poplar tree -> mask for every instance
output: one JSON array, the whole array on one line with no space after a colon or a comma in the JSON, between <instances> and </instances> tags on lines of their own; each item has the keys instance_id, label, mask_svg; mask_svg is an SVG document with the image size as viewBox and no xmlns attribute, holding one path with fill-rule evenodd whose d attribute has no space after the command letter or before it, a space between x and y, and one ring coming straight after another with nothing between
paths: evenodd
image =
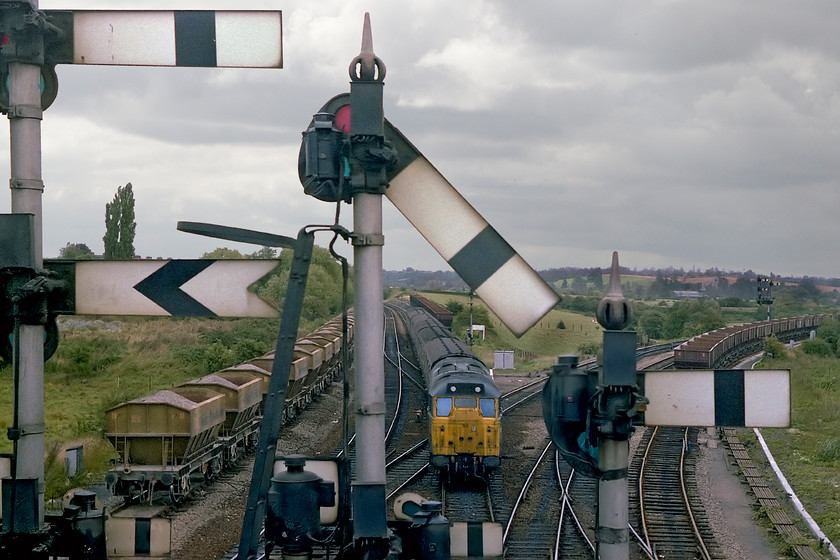
<instances>
[{"instance_id":1,"label":"poplar tree","mask_svg":"<svg viewBox=\"0 0 840 560\"><path fill-rule=\"evenodd\" d=\"M106 203L105 212L106 233L103 238L104 246L104 260L130 259L134 258L134 241L136 225L134 207L134 197L131 183L127 183L124 187L118 187L116 195L111 203Z\"/></svg>"}]
</instances>

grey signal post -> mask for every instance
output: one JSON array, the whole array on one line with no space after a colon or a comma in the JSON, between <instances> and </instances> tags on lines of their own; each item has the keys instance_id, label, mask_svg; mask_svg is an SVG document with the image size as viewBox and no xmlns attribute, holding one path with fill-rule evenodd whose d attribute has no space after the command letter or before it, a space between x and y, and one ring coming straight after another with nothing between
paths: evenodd
<instances>
[{"instance_id":1,"label":"grey signal post","mask_svg":"<svg viewBox=\"0 0 840 560\"><path fill-rule=\"evenodd\" d=\"M41 155L41 122L42 116L40 83L44 52L43 37L36 36L31 39L27 55L9 62L9 78L10 164L11 210L13 214L29 214L33 216L33 226L30 232L32 249L30 266L33 271L43 268L42 242L42 199L43 189ZM37 512L17 512L13 517L23 521L22 533L38 531L44 520L44 427L45 423L43 370L44 356L44 324L19 324L13 343L14 408L16 417L12 421L18 433L9 435L15 438L12 471L13 478L22 481L37 481ZM0 9L10 8L11 2L2 2ZM15 532L16 520L12 519L11 530ZM37 0L32 0L33 7L37 9Z\"/></svg>"},{"instance_id":2,"label":"grey signal post","mask_svg":"<svg viewBox=\"0 0 840 560\"><path fill-rule=\"evenodd\" d=\"M597 432L598 450L597 466L598 476L596 555L600 560L628 560L630 556L627 474L629 463L629 439L633 424L649 426L688 426L787 427L790 423L790 372L785 370L749 370L636 372L636 332L623 330L630 324L631 310L622 293L617 254L614 252L607 295L600 301L595 317L604 329L603 362L598 378L597 392L590 405L591 423L586 430Z\"/></svg>"},{"instance_id":3,"label":"grey signal post","mask_svg":"<svg viewBox=\"0 0 840 560\"><path fill-rule=\"evenodd\" d=\"M74 11L39 11L38 0L26 2L0 0L0 31L5 37L0 52L0 65L8 70L8 98L2 100L10 122L10 161L11 215L0 216L4 243L12 238L17 246L0 248L0 267L10 274L4 279L7 293L0 295L0 301L13 302L4 312L14 317L13 350L14 417L8 435L14 442L14 456L11 467L11 495L4 491L3 500L15 503L11 519L3 518L3 529L24 549L33 550L47 535L41 530L44 523L44 353L47 291L58 287L44 270L42 247L42 199L44 188L42 177L41 126L44 111L54 99L57 86L52 67L57 63L168 66L282 67L281 12L275 11L222 13L211 11L169 12L96 12L93 25ZM97 60L95 48L102 43L102 32L114 40L106 60ZM238 49L242 29L252 25L256 18L262 25L249 36L248 49ZM149 50L148 31L159 31L160 44ZM120 26L109 24L109 13L117 14ZM157 59L147 58L150 51L166 56ZM202 44L196 58L195 40ZM134 33L143 24L143 34Z\"/></svg>"},{"instance_id":4,"label":"grey signal post","mask_svg":"<svg viewBox=\"0 0 840 560\"><path fill-rule=\"evenodd\" d=\"M638 403L645 401L636 391L636 363L635 359L636 335L634 331L625 331L631 320L631 310L622 293L617 252L613 253L609 284L607 294L598 305L596 317L603 329L603 363L598 378L598 397L593 405L592 423L596 423L598 447L597 467L599 474L598 487L596 545L596 556L602 560L625 560L629 558L629 548L627 474L629 462L629 437L632 431L632 419L638 409Z\"/></svg>"},{"instance_id":5,"label":"grey signal post","mask_svg":"<svg viewBox=\"0 0 840 560\"><path fill-rule=\"evenodd\" d=\"M382 350L384 344L382 260L384 237L382 230L382 202L386 185L385 160L371 157L374 153L384 153L383 81L386 71L384 63L374 54L369 14L365 13L361 53L350 63L351 93L351 158L360 165L352 165L351 186L353 192L355 295L355 427L356 431L355 480L353 488L354 542L368 559L384 558L388 553L388 534L386 508L385 436L384 361Z\"/></svg>"}]
</instances>

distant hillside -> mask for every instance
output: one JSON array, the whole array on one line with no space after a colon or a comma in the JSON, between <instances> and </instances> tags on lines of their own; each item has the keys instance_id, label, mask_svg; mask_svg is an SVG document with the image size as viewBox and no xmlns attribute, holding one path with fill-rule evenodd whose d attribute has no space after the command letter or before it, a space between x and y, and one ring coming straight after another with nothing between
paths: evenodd
<instances>
[{"instance_id":1,"label":"distant hillside","mask_svg":"<svg viewBox=\"0 0 840 560\"><path fill-rule=\"evenodd\" d=\"M715 269L684 271L686 270L670 268L643 270L621 268L622 282L625 295L635 298L651 298L656 299L692 296L717 299L734 298L750 301L756 298L756 277L760 275L750 270L738 272ZM539 275L561 294L578 295L603 295L608 281L608 270L599 268L582 268L566 267L538 271ZM400 271L383 271L384 282L387 287L419 290L467 292L468 287L453 270L423 271L408 268ZM828 278L771 276L778 285L773 292L779 295L787 293L802 298L818 300L825 304L837 304L840 299L840 279Z\"/></svg>"}]
</instances>

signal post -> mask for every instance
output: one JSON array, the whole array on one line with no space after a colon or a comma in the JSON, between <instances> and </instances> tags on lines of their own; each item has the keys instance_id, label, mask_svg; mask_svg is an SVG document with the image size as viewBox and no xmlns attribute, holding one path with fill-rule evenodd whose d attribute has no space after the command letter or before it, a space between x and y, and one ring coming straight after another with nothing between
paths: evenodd
<instances>
[{"instance_id":1,"label":"signal post","mask_svg":"<svg viewBox=\"0 0 840 560\"><path fill-rule=\"evenodd\" d=\"M72 313L75 303L70 282L44 263L42 249L42 194L41 119L57 94L56 64L104 64L166 66L282 68L281 15L279 11L248 12L180 11L95 11L39 10L38 0L0 0L0 111L8 115L10 126L10 164L11 214L0 214L0 355L12 364L14 413L7 437L14 443L10 477L3 480L3 524L0 536L0 557L47 558L51 536L44 522L44 362L56 348L58 335L55 320L58 313ZM240 48L243 28L250 31L248 49ZM71 262L61 269L76 274ZM103 57L101 45L109 45Z\"/></svg>"},{"instance_id":2,"label":"signal post","mask_svg":"<svg viewBox=\"0 0 840 560\"><path fill-rule=\"evenodd\" d=\"M600 371L587 373L577 368L577 356L561 356L552 371L543 391L543 414L546 427L559 453L579 474L598 479L596 543L596 556L602 560L628 560L630 555L628 496L629 438L635 426L673 426L788 427L790 423L790 372L786 370L636 371L636 332L624 330L631 322L631 310L621 291L617 252L613 254L608 292L597 307L596 318L603 328L603 356Z\"/></svg>"},{"instance_id":3,"label":"signal post","mask_svg":"<svg viewBox=\"0 0 840 560\"><path fill-rule=\"evenodd\" d=\"M355 479L352 502L354 517L353 533L355 542L366 558L383 558L388 555L389 549L386 509L384 362L384 332L382 262L384 239L382 228L382 202L386 184L385 168L390 152L385 149L383 102L383 82L386 71L384 63L374 54L369 14L365 14L361 52L350 64L351 91L350 95L351 117L350 151L352 162L350 179L353 202L354 231L352 237L354 249L356 350L354 355L355 381L355 425L357 436L357 451L355 455Z\"/></svg>"},{"instance_id":4,"label":"signal post","mask_svg":"<svg viewBox=\"0 0 840 560\"><path fill-rule=\"evenodd\" d=\"M621 560L629 558L629 523L627 481L629 458L629 438L632 432L632 420L644 398L636 392L636 332L624 330L631 322L631 309L623 296L620 281L618 255L614 251L607 294L599 303L596 313L597 320L604 329L603 338L603 363L598 378L598 387L593 404L591 435L596 437L597 451L597 468L599 475L598 489L596 543L596 556L603 560Z\"/></svg>"},{"instance_id":5,"label":"signal post","mask_svg":"<svg viewBox=\"0 0 840 560\"><path fill-rule=\"evenodd\" d=\"M6 271L4 299L12 303L12 347L14 416L7 436L13 441L14 454L11 468L12 480L4 482L4 500L10 492L10 499L27 504L26 508L11 508L11 519L3 518L4 529L19 535L37 535L44 519L44 385L43 381L45 305L42 295L44 287L37 287L38 271L43 268L42 247L42 200L43 188L41 161L41 121L43 113L41 94L41 69L44 62L44 41L35 21L27 22L26 15L37 8L37 0L31 0L31 9L12 2L1 2L4 36L11 45L2 49L2 56L8 68L8 115L10 126L11 215L0 222L4 230L24 224L26 229L18 247L9 247L3 250L6 256L0 264Z\"/></svg>"}]
</instances>

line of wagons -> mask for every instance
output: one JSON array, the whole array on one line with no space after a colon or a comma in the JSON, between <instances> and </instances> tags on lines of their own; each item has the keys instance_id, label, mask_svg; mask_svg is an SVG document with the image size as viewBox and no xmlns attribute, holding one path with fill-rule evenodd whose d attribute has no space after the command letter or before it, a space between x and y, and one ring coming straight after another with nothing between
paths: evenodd
<instances>
[{"instance_id":1,"label":"line of wagons","mask_svg":"<svg viewBox=\"0 0 840 560\"><path fill-rule=\"evenodd\" d=\"M106 475L106 483L114 495L124 497L126 501L151 501L157 492L167 492L174 503L184 498L196 484L208 482L235 463L240 456L256 447L262 418L263 403L268 389L274 358L272 352L251 360L184 383L178 386L120 404L106 411L106 436L118 453L120 459ZM340 316L296 341L286 397L284 421L294 417L333 381L341 376L342 320ZM353 318L349 315L347 348L352 352Z\"/></svg>"},{"instance_id":2,"label":"line of wagons","mask_svg":"<svg viewBox=\"0 0 840 560\"><path fill-rule=\"evenodd\" d=\"M727 367L736 361L760 350L765 338L774 336L781 341L796 340L808 337L811 331L815 331L824 320L830 318L837 319L838 315L818 315L784 318L720 328L690 339L674 349L674 366L678 369L711 369Z\"/></svg>"}]
</instances>

